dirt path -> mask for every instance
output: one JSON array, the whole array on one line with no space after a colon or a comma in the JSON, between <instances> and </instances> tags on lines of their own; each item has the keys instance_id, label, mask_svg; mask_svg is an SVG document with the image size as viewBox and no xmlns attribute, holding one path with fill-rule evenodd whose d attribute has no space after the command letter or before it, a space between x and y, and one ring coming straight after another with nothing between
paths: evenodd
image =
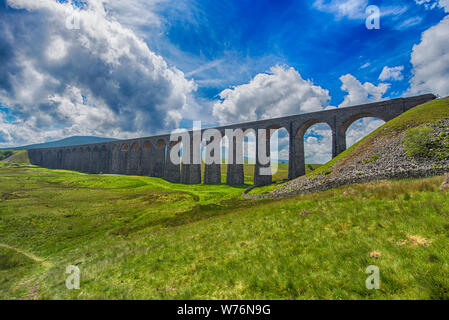
<instances>
[{"instance_id":1,"label":"dirt path","mask_svg":"<svg viewBox=\"0 0 449 320\"><path fill-rule=\"evenodd\" d=\"M0 247L6 248L17 252L24 255L33 260L47 267L51 267L53 265L43 259L36 256L30 253L24 251L20 249L6 244L1 244L0 242Z\"/></svg>"}]
</instances>

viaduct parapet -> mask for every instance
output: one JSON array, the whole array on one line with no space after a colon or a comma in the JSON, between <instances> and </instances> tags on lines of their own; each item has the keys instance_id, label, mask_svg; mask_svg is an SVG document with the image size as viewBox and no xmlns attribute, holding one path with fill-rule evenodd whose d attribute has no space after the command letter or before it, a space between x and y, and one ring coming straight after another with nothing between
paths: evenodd
<instances>
[{"instance_id":1,"label":"viaduct parapet","mask_svg":"<svg viewBox=\"0 0 449 320\"><path fill-rule=\"evenodd\" d=\"M28 154L32 164L52 169L63 169L95 174L115 174L159 177L171 182L187 184L200 184L202 180L201 164L188 164L174 165L170 158L171 150L177 143L170 141L170 134L149 137L78 146L29 150ZM222 138L226 136L225 129L265 130L285 128L289 135L289 180L305 175L304 135L310 126L319 123L327 123L332 130L332 154L334 158L346 149L346 131L353 122L366 117L376 117L387 122L416 106L435 99L434 95L429 94L408 98L402 98L351 107L332 109L323 111L218 127L214 128L220 132ZM244 170L242 162L235 161L231 164L210 164L204 166L204 184L221 184L221 166L227 165L226 185L239 185L244 184ZM261 165L256 161L254 180L255 185L266 185L272 183L272 175L259 175ZM191 139L191 150L202 147ZM270 150L268 138L266 150ZM258 144L258 135L256 135L256 147Z\"/></svg>"}]
</instances>

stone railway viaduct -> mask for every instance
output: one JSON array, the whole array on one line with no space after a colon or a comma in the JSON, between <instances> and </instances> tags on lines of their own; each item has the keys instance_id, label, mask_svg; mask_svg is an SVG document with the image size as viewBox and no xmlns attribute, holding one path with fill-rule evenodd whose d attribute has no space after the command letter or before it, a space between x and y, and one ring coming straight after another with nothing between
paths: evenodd
<instances>
[{"instance_id":1,"label":"stone railway viaduct","mask_svg":"<svg viewBox=\"0 0 449 320\"><path fill-rule=\"evenodd\" d=\"M40 149L33 149L28 151L29 157L32 164L53 169L64 169L90 173L134 175L161 177L170 182L188 184L201 184L201 164L188 164L174 165L170 158L170 151L177 142L170 142L170 134L163 135L127 140L119 140L111 142L67 147ZM214 128L220 131L223 138L227 129L241 129L245 130L274 129L285 128L289 135L289 180L305 174L304 135L309 127L318 123L327 123L332 131L332 153L334 157L346 149L346 131L353 122L365 117L376 117L386 122L400 115L411 108L436 98L433 94L429 94L408 98L402 98L386 101L350 107L334 109L279 118L225 126ZM228 166L226 184L231 185L239 185L244 184L244 170L242 164L236 164L235 158L233 164L223 164ZM205 165L204 178L204 184L221 184L221 164ZM262 165L256 161L254 180L255 185L266 185L272 183L272 175L259 175L259 169ZM191 148L201 148L201 145L193 145L193 139L190 139ZM267 139L267 149L269 154L269 139ZM258 135L256 135L256 147L258 144ZM189 131L191 138L194 132ZM236 145L234 137L234 150Z\"/></svg>"}]
</instances>

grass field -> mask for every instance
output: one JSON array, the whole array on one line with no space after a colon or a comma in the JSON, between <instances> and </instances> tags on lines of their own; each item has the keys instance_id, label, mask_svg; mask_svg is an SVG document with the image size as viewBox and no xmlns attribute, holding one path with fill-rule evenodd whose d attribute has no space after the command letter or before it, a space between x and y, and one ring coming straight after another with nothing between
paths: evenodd
<instances>
[{"instance_id":1,"label":"grass field","mask_svg":"<svg viewBox=\"0 0 449 320\"><path fill-rule=\"evenodd\" d=\"M273 182L281 182L288 179L288 167L289 167L288 163L278 163L276 170L274 167L272 168L273 176ZM248 186L253 184L254 178L254 173L255 165L246 163L244 166L244 181ZM315 170L321 166L320 164L306 164L306 173L309 173ZM226 179L227 167L226 165L222 165L222 183L226 183ZM202 167L202 171L204 174L204 164Z\"/></svg>"},{"instance_id":2,"label":"grass field","mask_svg":"<svg viewBox=\"0 0 449 320\"><path fill-rule=\"evenodd\" d=\"M279 163L278 166L277 170L275 174L273 174L273 181L282 181L288 178L288 163ZM244 180L246 185L248 186L253 184L254 178L254 169L255 165L246 163L244 165ZM226 183L227 167L225 164L222 164L221 169L222 183ZM201 170L203 174L204 172L204 164L202 164L202 168ZM204 179L204 175L202 175L203 180Z\"/></svg>"},{"instance_id":3,"label":"grass field","mask_svg":"<svg viewBox=\"0 0 449 320\"><path fill-rule=\"evenodd\" d=\"M90 175L60 170L49 170L26 165L0 162L0 298L13 299L219 299L385 299L400 298L449 299L449 251L446 246L449 241L449 193L438 191L442 176L428 179L381 182L341 188L318 193L277 200L243 200L240 195L244 187L174 185L157 178ZM371 265L379 266L381 275L381 290L367 290L365 286L366 268ZM79 266L81 273L81 290L67 290L65 268L70 265Z\"/></svg>"}]
</instances>

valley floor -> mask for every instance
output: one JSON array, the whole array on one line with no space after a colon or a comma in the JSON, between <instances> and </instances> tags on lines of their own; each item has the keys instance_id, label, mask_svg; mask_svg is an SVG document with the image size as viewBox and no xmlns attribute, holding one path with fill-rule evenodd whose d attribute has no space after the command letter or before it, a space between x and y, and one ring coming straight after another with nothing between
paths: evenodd
<instances>
[{"instance_id":1,"label":"valley floor","mask_svg":"<svg viewBox=\"0 0 449 320\"><path fill-rule=\"evenodd\" d=\"M157 178L91 175L59 170L52 170L10 163L0 163L0 298L7 299L399 299L449 299L449 209L448 192L438 191L443 177L395 181L383 181L340 188L282 199L244 200L241 195L243 189L226 186L188 186L172 184ZM365 285L366 268L371 265L379 266L381 281L380 290L368 290ZM69 291L65 285L68 265L76 265L81 271L81 289Z\"/></svg>"}]
</instances>

